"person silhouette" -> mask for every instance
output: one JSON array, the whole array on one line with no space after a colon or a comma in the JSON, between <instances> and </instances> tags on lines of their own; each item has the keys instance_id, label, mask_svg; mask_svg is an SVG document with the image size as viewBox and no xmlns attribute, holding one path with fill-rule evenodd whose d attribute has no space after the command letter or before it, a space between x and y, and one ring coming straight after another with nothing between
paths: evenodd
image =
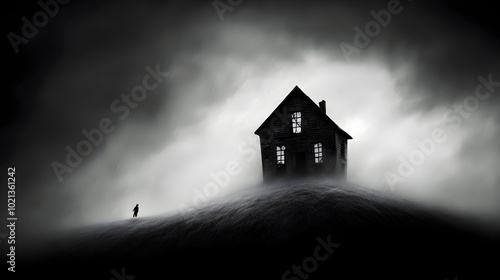
<instances>
[{"instance_id":1,"label":"person silhouette","mask_svg":"<svg viewBox=\"0 0 500 280\"><path fill-rule=\"evenodd\" d=\"M137 217L137 214L139 210L139 206L137 203L133 210L134 214L133 213L133 217Z\"/></svg>"}]
</instances>

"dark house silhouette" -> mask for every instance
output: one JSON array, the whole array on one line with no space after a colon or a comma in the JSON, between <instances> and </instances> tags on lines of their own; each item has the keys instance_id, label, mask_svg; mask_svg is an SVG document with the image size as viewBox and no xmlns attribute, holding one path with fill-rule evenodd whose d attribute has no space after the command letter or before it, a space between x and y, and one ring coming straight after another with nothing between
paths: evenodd
<instances>
[{"instance_id":1,"label":"dark house silhouette","mask_svg":"<svg viewBox=\"0 0 500 280\"><path fill-rule=\"evenodd\" d=\"M345 178L347 166L347 140L353 138L326 115L326 101L321 101L317 106L297 85L292 90L255 132L260 138L262 164L264 181L270 181L277 178L303 177L319 175L336 175Z\"/></svg>"}]
</instances>

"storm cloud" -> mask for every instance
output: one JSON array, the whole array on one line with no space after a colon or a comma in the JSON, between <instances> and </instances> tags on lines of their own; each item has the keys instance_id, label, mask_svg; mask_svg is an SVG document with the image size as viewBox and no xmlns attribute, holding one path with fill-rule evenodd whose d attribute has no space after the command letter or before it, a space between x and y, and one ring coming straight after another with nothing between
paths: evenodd
<instances>
[{"instance_id":1,"label":"storm cloud","mask_svg":"<svg viewBox=\"0 0 500 280\"><path fill-rule=\"evenodd\" d=\"M4 42L8 68L1 136L3 167L16 166L19 215L33 229L79 225L128 218L136 202L142 206L139 215L152 215L194 206L193 200L201 194L208 200L206 185L215 183L219 188L212 193L217 197L261 183L260 151L254 131L296 84L315 101L327 100L327 114L355 138L349 142L348 180L359 185L392 192L405 198L471 215L493 218L500 214L500 175L497 171L500 162L500 118L498 93L500 89L500 42L491 4L486 1L463 2L449 1L244 1L223 12L223 21L213 1L85 2L72 1L63 6L38 33L15 53L6 36ZM67 146L76 149L79 142L87 139L82 130L98 129L102 118L112 121L114 131L103 134L103 140L59 181L53 167L53 161L66 164ZM142 84L148 67L169 73L135 108L130 107L127 116L113 109L114 101L124 106L123 96ZM5 33L22 34L22 17L30 18L41 8L35 1L8 8ZM417 149L426 156L407 177L400 174L401 158L408 161ZM441 130L444 139L427 154L417 145L431 138L436 129ZM378 30L372 29L373 36L366 35L370 22L378 22L374 15L390 15ZM355 46L359 29L370 39L364 47ZM359 50L347 56L342 43L355 47ZM391 184L387 174L398 175L402 180ZM237 164L233 174L227 170L229 161ZM399 13L383 13L396 4ZM475 93L480 84L480 91L484 99L479 99Z\"/></svg>"}]
</instances>

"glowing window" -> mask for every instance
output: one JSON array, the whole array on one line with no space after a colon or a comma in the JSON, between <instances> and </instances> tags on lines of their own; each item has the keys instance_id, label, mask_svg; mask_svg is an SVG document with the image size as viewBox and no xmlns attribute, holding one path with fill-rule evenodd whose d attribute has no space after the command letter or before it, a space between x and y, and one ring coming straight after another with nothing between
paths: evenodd
<instances>
[{"instance_id":1,"label":"glowing window","mask_svg":"<svg viewBox=\"0 0 500 280\"><path fill-rule=\"evenodd\" d=\"M292 129L293 133L301 133L301 122L302 118L301 116L301 112L295 112L293 113L292 114Z\"/></svg>"},{"instance_id":2,"label":"glowing window","mask_svg":"<svg viewBox=\"0 0 500 280\"><path fill-rule=\"evenodd\" d=\"M285 146L277 146L276 150L277 160L277 164L280 165L284 165L285 163Z\"/></svg>"},{"instance_id":3,"label":"glowing window","mask_svg":"<svg viewBox=\"0 0 500 280\"><path fill-rule=\"evenodd\" d=\"M322 145L321 143L317 143L315 144L314 145L314 153L315 163L322 163L323 161L323 150Z\"/></svg>"}]
</instances>

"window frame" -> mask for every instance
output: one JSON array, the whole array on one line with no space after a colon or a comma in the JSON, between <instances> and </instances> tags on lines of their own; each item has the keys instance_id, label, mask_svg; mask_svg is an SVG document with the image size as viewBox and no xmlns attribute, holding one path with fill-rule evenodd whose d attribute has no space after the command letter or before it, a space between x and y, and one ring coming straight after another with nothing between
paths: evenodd
<instances>
[{"instance_id":1,"label":"window frame","mask_svg":"<svg viewBox=\"0 0 500 280\"><path fill-rule=\"evenodd\" d=\"M277 166L284 166L286 163L286 158L285 154L286 146L284 145L277 145L276 148L276 162Z\"/></svg>"},{"instance_id":2,"label":"window frame","mask_svg":"<svg viewBox=\"0 0 500 280\"><path fill-rule=\"evenodd\" d=\"M294 134L298 134L302 133L302 112L300 111L295 111L297 112L292 112L291 116L292 132Z\"/></svg>"},{"instance_id":3,"label":"window frame","mask_svg":"<svg viewBox=\"0 0 500 280\"><path fill-rule=\"evenodd\" d=\"M324 163L324 151L323 146L321 142L319 142L313 144L313 148L314 160L315 164L320 164Z\"/></svg>"}]
</instances>

